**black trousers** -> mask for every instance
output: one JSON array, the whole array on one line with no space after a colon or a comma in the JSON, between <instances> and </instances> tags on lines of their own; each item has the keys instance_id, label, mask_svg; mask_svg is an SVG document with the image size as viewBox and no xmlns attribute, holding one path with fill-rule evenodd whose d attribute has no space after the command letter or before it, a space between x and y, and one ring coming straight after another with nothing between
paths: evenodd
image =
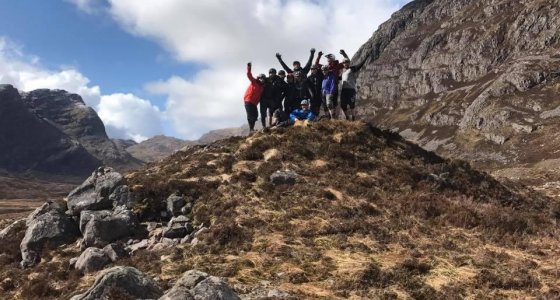
<instances>
[{"instance_id":1,"label":"black trousers","mask_svg":"<svg viewBox=\"0 0 560 300\"><path fill-rule=\"evenodd\" d=\"M247 114L247 118L250 130L254 130L254 127L256 122L258 118L258 113L257 106L250 103L245 103L245 109Z\"/></svg>"}]
</instances>

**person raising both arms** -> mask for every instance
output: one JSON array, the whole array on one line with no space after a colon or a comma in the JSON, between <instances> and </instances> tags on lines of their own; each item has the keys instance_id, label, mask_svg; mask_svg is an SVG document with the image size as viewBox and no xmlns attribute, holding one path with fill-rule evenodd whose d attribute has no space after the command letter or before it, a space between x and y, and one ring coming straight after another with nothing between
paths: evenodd
<instances>
[{"instance_id":1,"label":"person raising both arms","mask_svg":"<svg viewBox=\"0 0 560 300\"><path fill-rule=\"evenodd\" d=\"M254 127L256 122L258 118L258 112L257 105L259 104L264 88L264 83L266 78L267 77L263 74L258 75L257 79L254 78L251 71L252 65L250 61L247 65L247 76L250 81L250 84L245 93L244 98L244 102L250 133L254 132Z\"/></svg>"},{"instance_id":2,"label":"person raising both arms","mask_svg":"<svg viewBox=\"0 0 560 300\"><path fill-rule=\"evenodd\" d=\"M289 73L293 73L297 71L301 71L306 77L309 72L312 64L312 61L315 53L315 49L314 48L310 49L310 55L307 63L302 69L301 64L299 61L294 61L293 64L293 70L288 67L283 61L280 53L276 53L276 56L279 62L282 66L285 71Z\"/></svg>"},{"instance_id":3,"label":"person raising both arms","mask_svg":"<svg viewBox=\"0 0 560 300\"><path fill-rule=\"evenodd\" d=\"M350 59L344 50L340 50L340 54L344 57L342 73L340 87L340 96L341 108L345 115L346 119L354 121L356 119L355 110L356 82L357 77L357 73L365 63L368 57L364 58L362 62L357 65L353 66L350 65Z\"/></svg>"}]
</instances>

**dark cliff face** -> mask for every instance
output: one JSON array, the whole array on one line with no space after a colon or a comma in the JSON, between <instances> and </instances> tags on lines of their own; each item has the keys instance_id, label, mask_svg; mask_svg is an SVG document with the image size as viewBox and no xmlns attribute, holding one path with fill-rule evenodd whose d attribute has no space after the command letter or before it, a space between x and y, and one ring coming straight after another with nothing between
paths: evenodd
<instances>
[{"instance_id":1,"label":"dark cliff face","mask_svg":"<svg viewBox=\"0 0 560 300\"><path fill-rule=\"evenodd\" d=\"M22 94L22 98L29 110L53 125L72 138L77 140L89 153L105 164L119 168L124 169L141 166L141 162L134 158L127 152L114 144L107 136L103 122L92 108L85 105L81 97L76 94L72 94L62 90L55 90L41 89Z\"/></svg>"},{"instance_id":2,"label":"dark cliff face","mask_svg":"<svg viewBox=\"0 0 560 300\"><path fill-rule=\"evenodd\" d=\"M48 121L35 114L27 109L18 91L10 85L0 85L0 168L18 172L30 170L67 175L82 176L89 174L94 169L102 163L94 157L77 141L63 133Z\"/></svg>"},{"instance_id":3,"label":"dark cliff face","mask_svg":"<svg viewBox=\"0 0 560 300\"><path fill-rule=\"evenodd\" d=\"M556 138L560 122L560 77L560 8L557 1L549 0L522 1L504 0L500 1L448 0L422 0L409 3L382 25L367 43L362 46L353 59L355 63L368 58L358 77L360 109L363 115L380 127L392 129L430 150L435 150L442 154L466 159L485 167L532 163L546 159L558 159L554 151L560 144Z\"/></svg>"}]
</instances>

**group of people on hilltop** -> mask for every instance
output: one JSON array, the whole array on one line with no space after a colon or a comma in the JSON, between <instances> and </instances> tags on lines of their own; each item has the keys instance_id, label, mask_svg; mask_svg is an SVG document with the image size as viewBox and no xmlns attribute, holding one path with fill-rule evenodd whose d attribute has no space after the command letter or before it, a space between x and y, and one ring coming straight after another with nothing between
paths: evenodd
<instances>
[{"instance_id":1,"label":"group of people on hilltop","mask_svg":"<svg viewBox=\"0 0 560 300\"><path fill-rule=\"evenodd\" d=\"M315 54L315 49L311 49L309 58L306 65L302 67L300 61L294 61L291 68L285 64L280 53L275 54L283 69L278 71L272 67L269 71L269 76L260 73L255 79L252 74L252 63L247 63L247 76L251 83L247 89L244 98L245 107L250 131L253 132L259 114L258 105L263 128L291 126L301 122L305 123L318 119L322 106L325 117L336 120L339 99L341 108L347 120L355 120L356 72L364 65L366 58L357 66L350 66L350 59L344 50L339 50L344 59L340 63L333 54L326 54L327 63L324 65L320 64L323 53L319 52L314 64L312 64Z\"/></svg>"}]
</instances>

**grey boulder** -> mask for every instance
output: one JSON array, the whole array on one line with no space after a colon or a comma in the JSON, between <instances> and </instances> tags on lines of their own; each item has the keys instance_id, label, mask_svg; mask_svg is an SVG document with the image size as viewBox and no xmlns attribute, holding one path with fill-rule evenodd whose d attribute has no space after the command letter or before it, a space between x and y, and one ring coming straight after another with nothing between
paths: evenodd
<instances>
[{"instance_id":1,"label":"grey boulder","mask_svg":"<svg viewBox=\"0 0 560 300\"><path fill-rule=\"evenodd\" d=\"M174 217L168 222L168 226L162 230L162 237L173 239L182 238L194 231L194 229L188 217L182 215L180 216Z\"/></svg>"},{"instance_id":2,"label":"grey boulder","mask_svg":"<svg viewBox=\"0 0 560 300\"><path fill-rule=\"evenodd\" d=\"M87 179L78 187L71 192L67 197L68 209L72 215L78 216L82 210L96 210L111 209L113 205L110 197L117 188L123 184L123 177L120 173L116 172L109 168L100 167Z\"/></svg>"},{"instance_id":3,"label":"grey boulder","mask_svg":"<svg viewBox=\"0 0 560 300\"><path fill-rule=\"evenodd\" d=\"M168 214L172 216L177 216L181 214L181 210L186 204L184 197L174 194L172 194L172 195L168 197L166 201Z\"/></svg>"},{"instance_id":4,"label":"grey boulder","mask_svg":"<svg viewBox=\"0 0 560 300\"><path fill-rule=\"evenodd\" d=\"M96 211L84 210L80 212L79 225L80 233L85 234L86 225L88 224L91 219L95 218L100 219L109 217L114 213L110 210L104 210Z\"/></svg>"},{"instance_id":5,"label":"grey boulder","mask_svg":"<svg viewBox=\"0 0 560 300\"><path fill-rule=\"evenodd\" d=\"M240 299L237 295L225 281L217 277L208 275L206 273L194 270L191 270L184 273L183 275L166 294L162 296L159 300L228 300L236 300Z\"/></svg>"},{"instance_id":6,"label":"grey boulder","mask_svg":"<svg viewBox=\"0 0 560 300\"><path fill-rule=\"evenodd\" d=\"M95 247L90 247L85 250L78 258L75 264L75 268L83 273L91 273L102 269L106 266L111 263L111 260L103 250Z\"/></svg>"},{"instance_id":7,"label":"grey boulder","mask_svg":"<svg viewBox=\"0 0 560 300\"><path fill-rule=\"evenodd\" d=\"M74 220L69 216L64 214L60 209L52 206L51 204L50 209L45 209L44 205L33 213L33 218L27 220L28 226L23 239L21 242L20 247L22 258L21 267L28 267L36 265L40 260L40 254L45 245L52 247L56 247L65 244L72 243L79 235L79 231L78 226ZM41 213L37 213L39 210Z\"/></svg>"},{"instance_id":8,"label":"grey boulder","mask_svg":"<svg viewBox=\"0 0 560 300\"><path fill-rule=\"evenodd\" d=\"M130 190L128 186L124 185L123 185L116 188L109 197L109 200L112 204L114 208L119 207L123 207L129 209L133 208L132 207L132 203L130 195Z\"/></svg>"},{"instance_id":9,"label":"grey boulder","mask_svg":"<svg viewBox=\"0 0 560 300\"><path fill-rule=\"evenodd\" d=\"M0 243L1 243L6 240L14 237L21 234L23 231L24 233L27 226L26 223L26 219L21 219L14 222L2 230L0 232Z\"/></svg>"},{"instance_id":10,"label":"grey boulder","mask_svg":"<svg viewBox=\"0 0 560 300\"><path fill-rule=\"evenodd\" d=\"M279 185L286 184L291 185L295 184L297 179L298 175L296 172L288 170L284 170L286 171L277 171L270 176L270 181L275 185Z\"/></svg>"},{"instance_id":11,"label":"grey boulder","mask_svg":"<svg viewBox=\"0 0 560 300\"><path fill-rule=\"evenodd\" d=\"M104 213L102 214L93 214L89 220L85 225L83 229L83 238L82 247L103 247L110 243L129 236L133 235L139 225L138 220L134 213L132 211L124 209L118 209L111 214Z\"/></svg>"},{"instance_id":12,"label":"grey boulder","mask_svg":"<svg viewBox=\"0 0 560 300\"><path fill-rule=\"evenodd\" d=\"M114 262L122 258L129 256L128 252L127 252L122 244L118 243L111 243L103 248L103 252L109 257L112 262Z\"/></svg>"},{"instance_id":13,"label":"grey boulder","mask_svg":"<svg viewBox=\"0 0 560 300\"><path fill-rule=\"evenodd\" d=\"M133 267L126 267L118 266L103 271L97 276L94 283L85 293L72 297L71 300L89 300L106 299L113 288L119 289L135 299L156 299L162 296L163 292L156 282L151 278Z\"/></svg>"}]
</instances>

